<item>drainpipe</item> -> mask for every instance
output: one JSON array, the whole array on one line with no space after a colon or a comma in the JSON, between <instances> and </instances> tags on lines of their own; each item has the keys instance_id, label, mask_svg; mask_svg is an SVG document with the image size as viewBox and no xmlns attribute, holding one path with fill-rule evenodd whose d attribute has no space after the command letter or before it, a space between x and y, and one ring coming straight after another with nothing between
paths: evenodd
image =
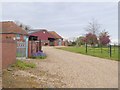
<instances>
[{"instance_id":1,"label":"drainpipe","mask_svg":"<svg viewBox=\"0 0 120 90\"><path fill-rule=\"evenodd\" d=\"M26 36L26 58L28 58L28 38L30 37Z\"/></svg>"}]
</instances>

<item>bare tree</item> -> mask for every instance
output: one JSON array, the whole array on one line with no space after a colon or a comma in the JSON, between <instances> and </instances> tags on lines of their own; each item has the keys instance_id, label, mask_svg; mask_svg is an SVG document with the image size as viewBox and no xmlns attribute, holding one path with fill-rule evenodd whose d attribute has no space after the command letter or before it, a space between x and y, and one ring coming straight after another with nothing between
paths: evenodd
<instances>
[{"instance_id":1,"label":"bare tree","mask_svg":"<svg viewBox=\"0 0 120 90\"><path fill-rule=\"evenodd\" d=\"M90 21L87 27L84 29L89 33L91 33L96 35L97 36L98 36L100 27L100 23L99 25L95 19L92 19L91 23Z\"/></svg>"},{"instance_id":2,"label":"bare tree","mask_svg":"<svg viewBox=\"0 0 120 90\"><path fill-rule=\"evenodd\" d=\"M30 26L24 24L18 21L15 21L16 24L20 27L28 32L29 32L31 28L30 27Z\"/></svg>"},{"instance_id":3,"label":"bare tree","mask_svg":"<svg viewBox=\"0 0 120 90\"><path fill-rule=\"evenodd\" d=\"M28 32L30 31L30 26L26 25L25 25L24 29Z\"/></svg>"}]
</instances>

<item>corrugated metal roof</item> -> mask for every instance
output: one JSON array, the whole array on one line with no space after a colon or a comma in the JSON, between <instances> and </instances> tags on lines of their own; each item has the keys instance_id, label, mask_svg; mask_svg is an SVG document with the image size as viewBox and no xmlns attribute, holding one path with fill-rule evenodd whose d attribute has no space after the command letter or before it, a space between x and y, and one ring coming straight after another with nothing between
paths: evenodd
<instances>
[{"instance_id":1,"label":"corrugated metal roof","mask_svg":"<svg viewBox=\"0 0 120 90\"><path fill-rule=\"evenodd\" d=\"M44 40L48 40L48 38L56 38L45 29L38 29L36 30L34 29L35 32L30 33L30 35L34 35L39 37L39 39Z\"/></svg>"}]
</instances>

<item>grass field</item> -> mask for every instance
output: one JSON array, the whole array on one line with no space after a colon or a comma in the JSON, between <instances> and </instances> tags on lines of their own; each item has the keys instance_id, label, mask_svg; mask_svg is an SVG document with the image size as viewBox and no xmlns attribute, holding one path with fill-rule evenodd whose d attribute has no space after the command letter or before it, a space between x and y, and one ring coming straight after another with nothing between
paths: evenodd
<instances>
[{"instance_id":1,"label":"grass field","mask_svg":"<svg viewBox=\"0 0 120 90\"><path fill-rule=\"evenodd\" d=\"M120 60L118 58L118 48L117 47L113 48L112 46L112 54L110 58L109 48L102 48L102 52L101 53L101 48L94 48L88 47L87 52L86 54L86 48L84 47L74 47L68 46L70 47L61 47L57 49L60 49L68 51L82 54L89 55L97 57L109 59L114 60L118 60L116 61Z\"/></svg>"}]
</instances>

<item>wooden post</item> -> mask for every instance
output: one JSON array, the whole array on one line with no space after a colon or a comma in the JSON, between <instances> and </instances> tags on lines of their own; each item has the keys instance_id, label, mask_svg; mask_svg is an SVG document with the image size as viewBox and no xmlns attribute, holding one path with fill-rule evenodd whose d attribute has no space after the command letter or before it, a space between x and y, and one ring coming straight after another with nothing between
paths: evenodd
<instances>
[{"instance_id":1,"label":"wooden post","mask_svg":"<svg viewBox=\"0 0 120 90\"><path fill-rule=\"evenodd\" d=\"M111 51L112 46L110 44L110 58L112 55L112 49Z\"/></svg>"},{"instance_id":2,"label":"wooden post","mask_svg":"<svg viewBox=\"0 0 120 90\"><path fill-rule=\"evenodd\" d=\"M114 45L114 54L115 52L115 43Z\"/></svg>"},{"instance_id":3,"label":"wooden post","mask_svg":"<svg viewBox=\"0 0 120 90\"><path fill-rule=\"evenodd\" d=\"M41 52L41 48L42 44L41 46L41 40L39 38L39 49Z\"/></svg>"},{"instance_id":4,"label":"wooden post","mask_svg":"<svg viewBox=\"0 0 120 90\"><path fill-rule=\"evenodd\" d=\"M102 43L101 45L101 54L102 52Z\"/></svg>"},{"instance_id":5,"label":"wooden post","mask_svg":"<svg viewBox=\"0 0 120 90\"><path fill-rule=\"evenodd\" d=\"M31 55L33 52L33 46L32 48L33 40L33 36L31 39Z\"/></svg>"}]
</instances>

